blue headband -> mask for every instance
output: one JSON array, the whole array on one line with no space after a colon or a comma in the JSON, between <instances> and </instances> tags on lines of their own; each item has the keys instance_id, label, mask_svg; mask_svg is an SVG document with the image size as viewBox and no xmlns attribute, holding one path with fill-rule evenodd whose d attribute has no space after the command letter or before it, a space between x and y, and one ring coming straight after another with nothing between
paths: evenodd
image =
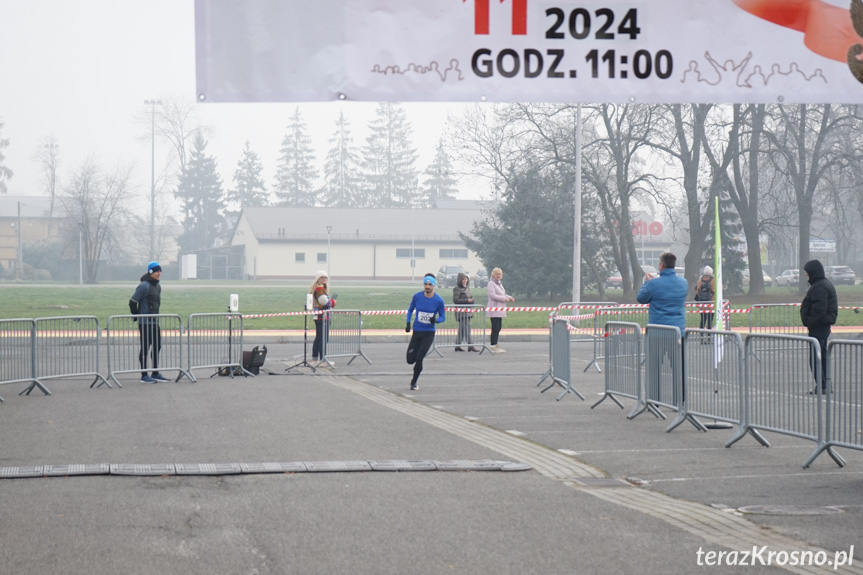
<instances>
[{"instance_id":1,"label":"blue headband","mask_svg":"<svg viewBox=\"0 0 863 575\"><path fill-rule=\"evenodd\" d=\"M424 279L423 283L429 283L434 286L436 286L436 278L433 276L425 276Z\"/></svg>"}]
</instances>

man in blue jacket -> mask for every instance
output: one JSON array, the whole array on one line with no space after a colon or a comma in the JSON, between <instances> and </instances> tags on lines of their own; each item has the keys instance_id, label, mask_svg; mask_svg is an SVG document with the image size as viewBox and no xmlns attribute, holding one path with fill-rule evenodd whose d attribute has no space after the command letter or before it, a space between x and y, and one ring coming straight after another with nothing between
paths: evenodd
<instances>
[{"instance_id":1,"label":"man in blue jacket","mask_svg":"<svg viewBox=\"0 0 863 575\"><path fill-rule=\"evenodd\" d=\"M407 363L414 365L410 389L418 391L418 378L423 368L423 359L428 353L434 340L436 324L445 322L445 305L443 299L435 293L436 278L434 274L429 273L424 276L423 283L424 289L413 296L408 310L405 331L410 334L411 328L411 318L415 310L416 315L413 325L413 332L406 355Z\"/></svg>"},{"instance_id":2,"label":"man in blue jacket","mask_svg":"<svg viewBox=\"0 0 863 575\"><path fill-rule=\"evenodd\" d=\"M674 326L679 327L681 338L685 330L685 303L688 291L688 285L685 279L678 277L675 271L676 257L672 252L663 252L659 258L659 276L654 278L649 272L645 274L644 282L637 295L637 302L649 305L648 324ZM667 354L669 358L670 366L676 376L682 377L682 341L676 342L661 337L659 347L650 346L648 358L652 356L655 363L648 373L648 393L651 398L661 401L659 380L662 361ZM676 405L678 384L683 382L673 381L673 400ZM648 359L648 365L652 360Z\"/></svg>"}]
</instances>

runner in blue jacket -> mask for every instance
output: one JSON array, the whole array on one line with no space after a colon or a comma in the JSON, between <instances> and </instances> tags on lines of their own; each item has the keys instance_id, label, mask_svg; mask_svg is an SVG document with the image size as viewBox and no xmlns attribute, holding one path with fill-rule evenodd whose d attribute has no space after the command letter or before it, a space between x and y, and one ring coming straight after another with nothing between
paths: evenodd
<instances>
[{"instance_id":1,"label":"runner in blue jacket","mask_svg":"<svg viewBox=\"0 0 863 575\"><path fill-rule=\"evenodd\" d=\"M436 278L434 274L426 274L423 280L424 290L413 295L408 311L405 331L410 334L411 328L411 318L416 310L416 315L413 325L413 332L406 355L407 363L414 365L410 389L418 390L418 378L423 368L423 359L428 353L434 341L436 324L445 322L445 305L443 299L435 293Z\"/></svg>"}]
</instances>

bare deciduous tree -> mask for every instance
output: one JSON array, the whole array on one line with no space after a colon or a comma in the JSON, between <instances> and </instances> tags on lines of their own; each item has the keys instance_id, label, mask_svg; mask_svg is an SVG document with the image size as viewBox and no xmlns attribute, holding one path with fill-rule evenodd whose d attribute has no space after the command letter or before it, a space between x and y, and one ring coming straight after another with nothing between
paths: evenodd
<instances>
[{"instance_id":1,"label":"bare deciduous tree","mask_svg":"<svg viewBox=\"0 0 863 575\"><path fill-rule=\"evenodd\" d=\"M76 245L81 241L84 272L84 281L89 284L96 283L100 264L113 256L119 256L124 250L124 225L128 216L127 206L132 197L132 191L130 185L132 170L130 166L118 166L109 171L104 171L92 158L84 161L72 174L68 182L64 185L60 201L68 214L70 227L67 239L69 244Z\"/></svg>"},{"instance_id":2,"label":"bare deciduous tree","mask_svg":"<svg viewBox=\"0 0 863 575\"><path fill-rule=\"evenodd\" d=\"M806 261L810 259L809 249L814 209L814 199L826 174L832 170L840 167L848 161L847 151L843 145L841 135L855 124L856 119L852 108L834 107L830 104L818 105L801 104L794 106L774 106L771 110L771 121L767 122L764 134L772 146L769 151L775 168L783 175L797 202L799 229L798 267L802 270ZM800 287L801 293L805 287L804 281Z\"/></svg>"}]
</instances>

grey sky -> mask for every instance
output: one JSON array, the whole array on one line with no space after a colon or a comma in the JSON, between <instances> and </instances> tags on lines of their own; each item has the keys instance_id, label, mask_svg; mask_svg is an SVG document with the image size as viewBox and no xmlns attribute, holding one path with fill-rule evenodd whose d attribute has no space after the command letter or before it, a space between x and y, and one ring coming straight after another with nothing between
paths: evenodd
<instances>
[{"instance_id":1,"label":"grey sky","mask_svg":"<svg viewBox=\"0 0 863 575\"><path fill-rule=\"evenodd\" d=\"M107 167L119 163L135 163L135 185L142 199L148 197L150 184L150 146L147 126L141 124L145 99L178 95L195 99L194 0L151 0L145 3L122 0L30 0L26 2L0 0L0 119L5 125L0 136L11 141L5 152L7 165L15 174L8 184L9 195L41 195L38 166L30 159L40 142L51 133L58 139L61 153L61 179L90 155ZM200 118L214 128L207 151L216 157L224 184L229 185L246 138L263 161L265 181L270 185L280 142L297 103L277 104L198 104ZM344 110L353 130L356 144L364 142L366 125L375 108L375 103L299 103L321 162L339 110ZM459 105L438 104L404 104L415 132L415 144L420 155L417 167L422 172L432 159L434 147L441 135L448 110ZM157 171L169 150L157 143L156 155Z\"/></svg>"}]
</instances>

